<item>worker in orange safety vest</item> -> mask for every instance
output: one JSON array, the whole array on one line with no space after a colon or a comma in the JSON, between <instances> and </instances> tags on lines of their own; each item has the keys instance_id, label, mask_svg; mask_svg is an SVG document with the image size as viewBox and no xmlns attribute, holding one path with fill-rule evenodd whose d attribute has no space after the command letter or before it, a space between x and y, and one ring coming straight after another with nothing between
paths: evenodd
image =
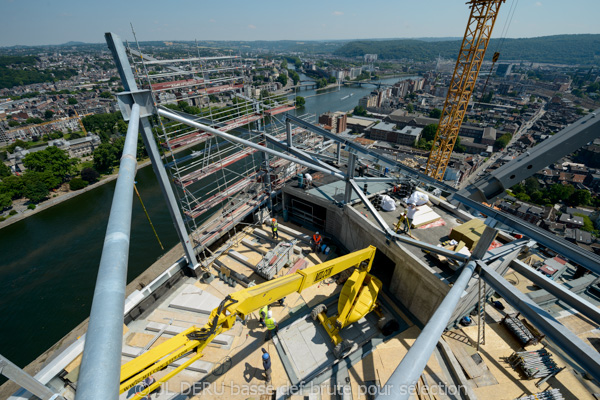
<instances>
[{"instance_id":1,"label":"worker in orange safety vest","mask_svg":"<svg viewBox=\"0 0 600 400\"><path fill-rule=\"evenodd\" d=\"M322 243L322 238L318 231L313 235L312 240L314 249L312 250L318 253Z\"/></svg>"}]
</instances>

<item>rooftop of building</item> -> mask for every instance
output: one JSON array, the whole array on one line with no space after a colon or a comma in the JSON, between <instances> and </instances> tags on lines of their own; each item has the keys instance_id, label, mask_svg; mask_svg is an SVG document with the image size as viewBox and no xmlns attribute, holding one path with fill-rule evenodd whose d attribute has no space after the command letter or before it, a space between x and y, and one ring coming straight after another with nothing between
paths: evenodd
<instances>
[{"instance_id":1,"label":"rooftop of building","mask_svg":"<svg viewBox=\"0 0 600 400\"><path fill-rule=\"evenodd\" d=\"M392 123L384 122L382 121L375 125L370 129L375 130L377 130L393 132L397 132L398 130L396 126L396 124Z\"/></svg>"}]
</instances>

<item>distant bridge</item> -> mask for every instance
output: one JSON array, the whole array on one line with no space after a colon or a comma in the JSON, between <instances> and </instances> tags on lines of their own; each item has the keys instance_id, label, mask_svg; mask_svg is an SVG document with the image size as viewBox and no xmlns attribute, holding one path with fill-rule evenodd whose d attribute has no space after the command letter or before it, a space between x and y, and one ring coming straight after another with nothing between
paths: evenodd
<instances>
[{"instance_id":1,"label":"distant bridge","mask_svg":"<svg viewBox=\"0 0 600 400\"><path fill-rule=\"evenodd\" d=\"M300 80L298 84L290 87L286 87L286 89L291 89L295 88L302 89L302 88L309 89L315 89L317 88L317 84L315 81L309 80Z\"/></svg>"},{"instance_id":2,"label":"distant bridge","mask_svg":"<svg viewBox=\"0 0 600 400\"><path fill-rule=\"evenodd\" d=\"M343 81L343 85L346 86L357 86L362 87L362 85L372 85L378 88L378 89L382 87L389 87L393 86L393 84L387 83L368 81Z\"/></svg>"}]
</instances>

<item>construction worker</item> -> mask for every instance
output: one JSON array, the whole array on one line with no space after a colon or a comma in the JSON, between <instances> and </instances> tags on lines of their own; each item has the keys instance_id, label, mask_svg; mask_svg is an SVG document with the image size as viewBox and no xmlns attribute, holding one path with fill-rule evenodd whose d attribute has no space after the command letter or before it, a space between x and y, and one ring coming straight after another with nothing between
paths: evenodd
<instances>
[{"instance_id":1,"label":"construction worker","mask_svg":"<svg viewBox=\"0 0 600 400\"><path fill-rule=\"evenodd\" d=\"M278 238L278 223L276 219L277 218L272 218L271 229L272 227L272 237L274 238Z\"/></svg>"},{"instance_id":2,"label":"construction worker","mask_svg":"<svg viewBox=\"0 0 600 400\"><path fill-rule=\"evenodd\" d=\"M264 307L259 310L259 318L261 326L264 327L266 326L265 321L265 320L267 317L268 311L269 313L268 305L265 305Z\"/></svg>"},{"instance_id":3,"label":"construction worker","mask_svg":"<svg viewBox=\"0 0 600 400\"><path fill-rule=\"evenodd\" d=\"M406 217L404 220L404 233L408 233L414 219L415 215L417 211L416 205L414 203L410 203L408 204L408 208L406 211Z\"/></svg>"},{"instance_id":4,"label":"construction worker","mask_svg":"<svg viewBox=\"0 0 600 400\"><path fill-rule=\"evenodd\" d=\"M313 251L318 253L322 243L322 238L318 231L313 235L312 240L314 249L313 250Z\"/></svg>"},{"instance_id":5,"label":"construction worker","mask_svg":"<svg viewBox=\"0 0 600 400\"><path fill-rule=\"evenodd\" d=\"M265 378L266 382L270 382L271 380L271 375L272 371L271 366L271 359L269 353L263 348L261 348L263 354L262 356L263 368L265 372Z\"/></svg>"},{"instance_id":6,"label":"construction worker","mask_svg":"<svg viewBox=\"0 0 600 400\"><path fill-rule=\"evenodd\" d=\"M265 340L266 341L270 340L278 331L278 325L274 318L272 316L272 312L270 309L267 314L267 318L265 319L265 323L267 328Z\"/></svg>"},{"instance_id":7,"label":"construction worker","mask_svg":"<svg viewBox=\"0 0 600 400\"><path fill-rule=\"evenodd\" d=\"M306 173L304 177L305 179L306 186L304 187L308 189L312 184L313 179L311 175L308 173Z\"/></svg>"}]
</instances>

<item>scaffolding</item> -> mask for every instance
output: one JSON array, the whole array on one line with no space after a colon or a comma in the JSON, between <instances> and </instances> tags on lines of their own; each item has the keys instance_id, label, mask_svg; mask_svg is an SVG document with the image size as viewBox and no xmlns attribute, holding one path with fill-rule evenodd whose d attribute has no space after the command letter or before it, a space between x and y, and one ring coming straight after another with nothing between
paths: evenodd
<instances>
[{"instance_id":1,"label":"scaffolding","mask_svg":"<svg viewBox=\"0 0 600 400\"><path fill-rule=\"evenodd\" d=\"M197 45L167 52L157 49L158 55L149 55L145 47L143 51L136 40L135 46L126 45L138 87L150 90L155 105L219 130L265 146L265 132L280 141L286 140L285 124L280 118L286 113L295 110L295 91L280 89L276 83L262 84L257 88L249 78L255 60L213 49L200 49ZM234 143L181 123L157 117L152 120L155 138L163 155L162 160L174 186L177 199L196 252L201 252L214 238L215 234L233 226L254 210L268 202L285 183L304 171L305 167L277 157L268 159L262 151ZM323 142L322 137L296 127L292 133L295 142L301 147L313 148ZM314 122L316 116L306 115L301 118L308 122Z\"/></svg>"}]
</instances>

